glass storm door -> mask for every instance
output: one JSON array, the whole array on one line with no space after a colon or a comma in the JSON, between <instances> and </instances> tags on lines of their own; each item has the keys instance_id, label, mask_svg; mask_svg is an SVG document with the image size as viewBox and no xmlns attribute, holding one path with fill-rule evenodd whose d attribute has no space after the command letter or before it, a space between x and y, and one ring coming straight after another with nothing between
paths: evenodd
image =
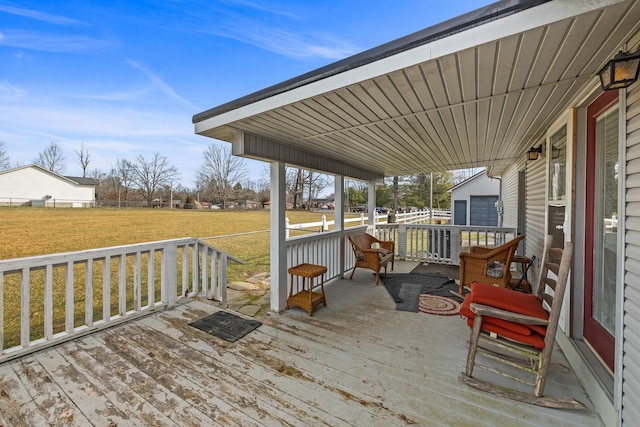
<instances>
[{"instance_id":1,"label":"glass storm door","mask_svg":"<svg viewBox=\"0 0 640 427\"><path fill-rule=\"evenodd\" d=\"M587 204L585 227L585 325L584 336L591 346L610 369L614 371L616 301L618 246L617 220L619 185L619 113L616 90L602 95L588 107L587 156L587 178L586 182Z\"/></svg>"}]
</instances>

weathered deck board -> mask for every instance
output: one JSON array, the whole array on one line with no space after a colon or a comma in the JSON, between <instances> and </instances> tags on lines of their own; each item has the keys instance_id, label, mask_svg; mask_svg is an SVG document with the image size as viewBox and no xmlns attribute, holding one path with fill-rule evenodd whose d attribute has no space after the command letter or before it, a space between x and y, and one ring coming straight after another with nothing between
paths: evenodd
<instances>
[{"instance_id":1,"label":"weathered deck board","mask_svg":"<svg viewBox=\"0 0 640 427\"><path fill-rule=\"evenodd\" d=\"M464 366L469 332L463 321L457 317L433 316L398 311L382 285L375 287L372 275L365 273L327 286L328 307L320 307L311 317L295 307L282 314L262 317L263 325L235 343L229 343L189 326L189 322L218 310L206 301L194 301L42 351L0 366L0 425L137 425L312 426L485 425L535 426L539 425L598 426L603 425L592 409L585 411L563 411L536 407L499 398L471 388L456 378ZM548 393L570 394L592 407L573 372L557 372L549 377Z\"/></svg>"}]
</instances>

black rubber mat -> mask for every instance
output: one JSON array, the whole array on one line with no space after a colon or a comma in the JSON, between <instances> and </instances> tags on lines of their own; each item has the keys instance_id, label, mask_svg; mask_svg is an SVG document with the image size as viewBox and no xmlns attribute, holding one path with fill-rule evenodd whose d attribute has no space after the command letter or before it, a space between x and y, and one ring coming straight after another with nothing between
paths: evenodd
<instances>
[{"instance_id":1,"label":"black rubber mat","mask_svg":"<svg viewBox=\"0 0 640 427\"><path fill-rule=\"evenodd\" d=\"M189 325L215 336L231 342L234 342L263 324L257 320L245 319L233 314L223 311L222 310L192 322Z\"/></svg>"}]
</instances>

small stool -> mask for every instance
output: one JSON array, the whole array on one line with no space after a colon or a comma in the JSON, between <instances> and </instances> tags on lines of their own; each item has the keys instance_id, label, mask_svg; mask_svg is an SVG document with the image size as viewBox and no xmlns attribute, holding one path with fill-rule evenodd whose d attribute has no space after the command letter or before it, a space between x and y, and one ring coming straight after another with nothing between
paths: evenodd
<instances>
[{"instance_id":1,"label":"small stool","mask_svg":"<svg viewBox=\"0 0 640 427\"><path fill-rule=\"evenodd\" d=\"M524 276L521 282L519 277L516 279L512 279L512 287L514 288L518 287L519 282L519 287L523 292L531 293L531 287L526 274L528 265L531 261L528 257L520 255L514 255L511 262L520 265L520 269L518 271Z\"/></svg>"},{"instance_id":2,"label":"small stool","mask_svg":"<svg viewBox=\"0 0 640 427\"><path fill-rule=\"evenodd\" d=\"M313 264L305 263L289 268L288 272L291 276L291 280L290 293L286 303L286 309L293 306L297 306L306 310L311 316L315 307L321 303L326 307L327 305L323 287L324 281L324 275L327 271L327 267ZM302 288L294 294L294 276L302 276ZM313 292L314 284L314 278L321 275L320 292ZM305 290L305 280L307 277L310 281L309 288Z\"/></svg>"}]
</instances>

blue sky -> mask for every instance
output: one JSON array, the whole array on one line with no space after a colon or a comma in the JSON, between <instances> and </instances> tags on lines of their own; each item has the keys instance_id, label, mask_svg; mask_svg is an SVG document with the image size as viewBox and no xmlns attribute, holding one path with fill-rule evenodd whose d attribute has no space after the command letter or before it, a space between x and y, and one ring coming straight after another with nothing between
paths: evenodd
<instances>
[{"instance_id":1,"label":"blue sky","mask_svg":"<svg viewBox=\"0 0 640 427\"><path fill-rule=\"evenodd\" d=\"M182 173L182 184L193 189L195 172L200 165L202 151L214 140L194 134L191 119L194 114L490 3L478 0L450 0L445 3L431 0L359 1L304 0L296 1L224 0L126 1L0 1L0 141L4 142L12 164L29 164L53 141L66 153L66 175L81 175L82 171L75 153L83 142L91 155L89 168L108 172L117 158L134 160L137 155L148 157L159 151ZM259 181L265 169L262 162L249 161L251 179Z\"/></svg>"}]
</instances>

